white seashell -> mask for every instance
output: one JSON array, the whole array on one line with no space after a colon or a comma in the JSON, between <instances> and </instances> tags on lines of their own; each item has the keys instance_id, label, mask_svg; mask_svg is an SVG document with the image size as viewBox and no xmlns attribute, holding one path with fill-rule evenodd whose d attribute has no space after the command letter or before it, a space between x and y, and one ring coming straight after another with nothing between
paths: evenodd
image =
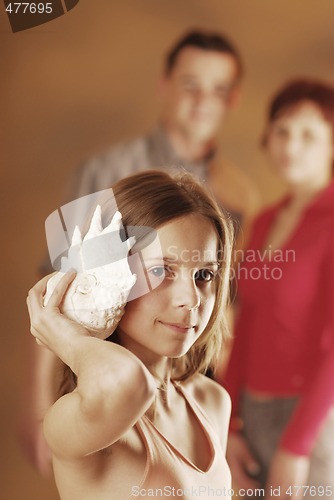
<instances>
[{"instance_id":1,"label":"white seashell","mask_svg":"<svg viewBox=\"0 0 334 500\"><path fill-rule=\"evenodd\" d=\"M66 271L70 269L76 270L77 274L67 291L60 307L61 312L69 318L85 326L93 336L105 339L115 330L119 321L124 313L124 309L131 289L136 281L136 275L132 274L127 259L129 251L135 243L134 236L123 242L120 237L121 221L120 211L115 213L109 225L103 230L101 220L101 208L98 204L91 221L90 228L83 239L80 231L77 226L73 233L71 245L67 257L63 257L61 261L61 270L48 281L44 302L45 306L48 302L51 294Z\"/></svg>"}]
</instances>

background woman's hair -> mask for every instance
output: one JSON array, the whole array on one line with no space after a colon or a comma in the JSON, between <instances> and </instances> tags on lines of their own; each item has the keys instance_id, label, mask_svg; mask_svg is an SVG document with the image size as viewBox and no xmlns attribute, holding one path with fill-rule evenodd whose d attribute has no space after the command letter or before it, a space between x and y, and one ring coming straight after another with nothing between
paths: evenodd
<instances>
[{"instance_id":1,"label":"background woman's hair","mask_svg":"<svg viewBox=\"0 0 334 500\"><path fill-rule=\"evenodd\" d=\"M301 78L290 81L281 88L273 97L268 107L267 126L291 108L305 101L310 101L317 105L322 113L324 118L331 126L334 141L334 86L320 80L308 78ZM267 130L262 137L262 145L266 147L267 139Z\"/></svg>"},{"instance_id":2,"label":"background woman's hair","mask_svg":"<svg viewBox=\"0 0 334 500\"><path fill-rule=\"evenodd\" d=\"M214 200L199 184L190 173L180 173L173 176L165 172L156 170L147 170L122 179L112 186L118 209L121 213L124 227L131 226L145 226L156 229L173 220L188 215L199 215L203 217L213 226L218 238L218 270L216 280L216 298L212 314L204 331L187 353L180 358L173 360L173 376L179 380L183 380L198 372L204 372L209 368L214 369L220 352L223 340L229 335L225 312L229 296L229 285L233 229L232 223L228 215L222 211ZM110 220L115 208L114 203L102 203L102 212L105 219ZM75 380L65 376L61 391L62 395L74 386ZM107 340L119 343L117 329Z\"/></svg>"}]
</instances>

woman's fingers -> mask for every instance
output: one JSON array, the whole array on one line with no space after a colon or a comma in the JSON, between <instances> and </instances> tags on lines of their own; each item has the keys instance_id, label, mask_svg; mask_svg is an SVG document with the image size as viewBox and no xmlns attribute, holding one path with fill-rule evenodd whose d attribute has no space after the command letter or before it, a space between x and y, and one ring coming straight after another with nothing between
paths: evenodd
<instances>
[{"instance_id":1,"label":"woman's fingers","mask_svg":"<svg viewBox=\"0 0 334 500\"><path fill-rule=\"evenodd\" d=\"M70 284L73 280L76 275L76 271L69 271L65 273L65 274L61 279L55 288L47 304L48 307L58 307L62 301L63 298Z\"/></svg>"},{"instance_id":2,"label":"woman's fingers","mask_svg":"<svg viewBox=\"0 0 334 500\"><path fill-rule=\"evenodd\" d=\"M52 275L49 275L43 278L29 291L27 299L27 304L31 325L31 333L36 339L40 337L41 332L48 321L47 317L51 311L53 315L60 304L69 285L74 278L76 272L68 272L61 278L49 300L48 304L44 308L44 296L47 283Z\"/></svg>"},{"instance_id":3,"label":"woman's fingers","mask_svg":"<svg viewBox=\"0 0 334 500\"><path fill-rule=\"evenodd\" d=\"M40 280L29 290L28 295L26 300L30 316L31 316L31 314L32 310L36 308L36 306L42 307L43 305L43 297L45 293L47 283L52 276L57 273L53 273L44 277Z\"/></svg>"},{"instance_id":4,"label":"woman's fingers","mask_svg":"<svg viewBox=\"0 0 334 500\"><path fill-rule=\"evenodd\" d=\"M59 308L67 290L76 275L72 270L63 275L59 274L54 280L59 280L45 306L44 305L44 299L47 288L47 283L50 276L42 279L31 289L28 295L27 302L30 318L30 331L38 345L48 349L58 356L61 359L67 359L69 348L70 339L77 335L89 335L89 332L83 327L67 317L61 312Z\"/></svg>"},{"instance_id":5,"label":"woman's fingers","mask_svg":"<svg viewBox=\"0 0 334 500\"><path fill-rule=\"evenodd\" d=\"M39 306L40 308L44 306L44 297L46 289L47 283L49 280L55 273L44 277L32 287L28 294L27 300L27 304L30 316L33 311ZM59 306L68 287L74 278L77 273L73 271L68 271L70 272L65 273L55 288L49 300L47 305L53 307L57 307Z\"/></svg>"},{"instance_id":6,"label":"woman's fingers","mask_svg":"<svg viewBox=\"0 0 334 500\"><path fill-rule=\"evenodd\" d=\"M40 283L36 284L33 288L29 290L28 295L26 301L29 314L31 323L36 314L42 309L43 305L43 293L45 290L45 286L47 281L48 280L44 279L44 285L42 289L43 291L42 293L38 291L37 287Z\"/></svg>"}]
</instances>

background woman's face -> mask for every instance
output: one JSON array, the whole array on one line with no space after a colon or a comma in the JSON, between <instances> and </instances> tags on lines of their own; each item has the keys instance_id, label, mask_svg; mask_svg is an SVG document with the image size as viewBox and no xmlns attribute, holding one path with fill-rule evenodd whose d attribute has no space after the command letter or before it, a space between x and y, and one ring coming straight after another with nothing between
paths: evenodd
<instances>
[{"instance_id":1,"label":"background woman's face","mask_svg":"<svg viewBox=\"0 0 334 500\"><path fill-rule=\"evenodd\" d=\"M331 176L334 153L333 152L333 131L330 123L326 121L320 108L313 101L304 101L289 109L270 124L268 132L267 151L272 162L281 177L290 185L305 185L318 183L320 179L329 179Z\"/></svg>"}]
</instances>

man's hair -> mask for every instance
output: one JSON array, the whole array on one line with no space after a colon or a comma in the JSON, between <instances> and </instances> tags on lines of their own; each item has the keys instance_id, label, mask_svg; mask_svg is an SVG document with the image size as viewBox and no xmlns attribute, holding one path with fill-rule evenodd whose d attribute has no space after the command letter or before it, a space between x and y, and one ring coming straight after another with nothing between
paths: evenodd
<instances>
[{"instance_id":1,"label":"man's hair","mask_svg":"<svg viewBox=\"0 0 334 500\"><path fill-rule=\"evenodd\" d=\"M237 69L236 80L240 79L243 73L243 64L239 53L235 46L231 43L229 39L219 33L198 31L191 31L178 40L177 42L170 50L167 54L165 61L165 75L170 75L176 64L177 58L182 50L187 47L193 47L208 51L214 51L232 56L235 60Z\"/></svg>"}]
</instances>

